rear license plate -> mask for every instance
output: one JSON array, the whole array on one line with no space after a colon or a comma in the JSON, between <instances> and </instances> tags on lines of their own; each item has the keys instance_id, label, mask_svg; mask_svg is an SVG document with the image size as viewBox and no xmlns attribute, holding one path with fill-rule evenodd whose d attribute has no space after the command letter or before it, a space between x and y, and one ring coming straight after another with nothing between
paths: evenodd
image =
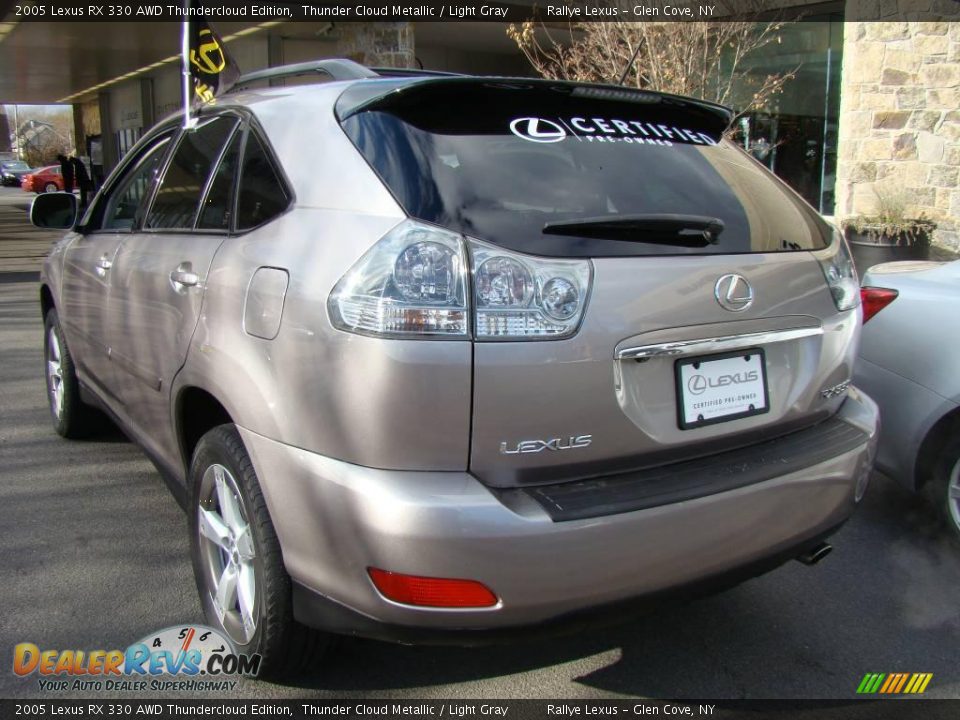
<instances>
[{"instance_id":1,"label":"rear license plate","mask_svg":"<svg viewBox=\"0 0 960 720\"><path fill-rule=\"evenodd\" d=\"M758 348L727 354L678 360L675 365L678 411L678 421L680 429L690 429L768 412L769 408L764 352Z\"/></svg>"}]
</instances>

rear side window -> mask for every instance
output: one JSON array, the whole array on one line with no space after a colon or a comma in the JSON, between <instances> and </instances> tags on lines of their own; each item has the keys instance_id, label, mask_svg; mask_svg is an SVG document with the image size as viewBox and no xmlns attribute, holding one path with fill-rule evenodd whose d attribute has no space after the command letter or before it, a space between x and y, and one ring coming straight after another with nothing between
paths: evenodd
<instances>
[{"instance_id":1,"label":"rear side window","mask_svg":"<svg viewBox=\"0 0 960 720\"><path fill-rule=\"evenodd\" d=\"M254 133L249 133L240 174L240 182L237 205L237 230L254 228L272 219L282 213L288 206L290 199L280 178L262 142Z\"/></svg>"},{"instance_id":2,"label":"rear side window","mask_svg":"<svg viewBox=\"0 0 960 720\"><path fill-rule=\"evenodd\" d=\"M148 229L189 229L193 227L201 197L212 169L238 120L231 116L220 116L207 121L196 128L183 133L179 144L158 188L145 225Z\"/></svg>"},{"instance_id":3,"label":"rear side window","mask_svg":"<svg viewBox=\"0 0 960 720\"><path fill-rule=\"evenodd\" d=\"M824 248L831 238L827 224L792 191L722 136L727 122L722 113L694 103L653 94L541 81L522 82L443 80L413 84L375 100L350 105L349 89L338 105L344 130L410 216L519 251L548 256L599 256L773 252Z\"/></svg>"},{"instance_id":4,"label":"rear side window","mask_svg":"<svg viewBox=\"0 0 960 720\"><path fill-rule=\"evenodd\" d=\"M197 224L197 229L229 230L232 211L235 184L243 135L243 131L236 131L219 165L204 202Z\"/></svg>"}]
</instances>

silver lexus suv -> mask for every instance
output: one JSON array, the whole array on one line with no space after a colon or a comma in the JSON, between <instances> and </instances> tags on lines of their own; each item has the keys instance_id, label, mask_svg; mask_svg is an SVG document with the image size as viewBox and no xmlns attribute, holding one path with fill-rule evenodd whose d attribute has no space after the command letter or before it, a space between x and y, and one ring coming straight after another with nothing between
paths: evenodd
<instances>
[{"instance_id":1,"label":"silver lexus suv","mask_svg":"<svg viewBox=\"0 0 960 720\"><path fill-rule=\"evenodd\" d=\"M55 430L75 438L93 429L92 406L108 413L151 458L188 514L193 567L206 620L277 674L316 654L333 634L464 644L533 627L568 625L582 616L731 584L796 557L812 564L830 549L822 540L847 519L866 490L877 436L877 407L850 383L860 324L858 281L843 238L790 189L723 136L732 114L723 107L688 98L602 85L388 71L377 72L346 61L324 61L248 75L185 131L180 116L160 123L129 152L79 220L67 193L37 197L31 212L36 225L70 229L47 259L41 281L48 391ZM326 81L276 87L278 78L306 73Z\"/></svg>"}]
</instances>

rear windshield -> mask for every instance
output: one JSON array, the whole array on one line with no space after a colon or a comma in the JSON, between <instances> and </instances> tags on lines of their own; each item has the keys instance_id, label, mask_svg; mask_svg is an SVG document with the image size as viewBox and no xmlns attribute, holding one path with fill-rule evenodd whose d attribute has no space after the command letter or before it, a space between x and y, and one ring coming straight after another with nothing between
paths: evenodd
<instances>
[{"instance_id":1,"label":"rear windshield","mask_svg":"<svg viewBox=\"0 0 960 720\"><path fill-rule=\"evenodd\" d=\"M516 250L550 257L777 252L818 249L829 243L828 226L809 206L734 144L722 139L727 120L721 111L654 94L540 81L481 81L475 80L428 81L409 85L354 107L349 93L369 97L371 83L361 83L346 91L338 104L342 127L410 216ZM653 232L649 220L667 221L671 233ZM706 219L715 221L710 237L701 234ZM687 242L693 234L708 238L703 242Z\"/></svg>"}]
</instances>

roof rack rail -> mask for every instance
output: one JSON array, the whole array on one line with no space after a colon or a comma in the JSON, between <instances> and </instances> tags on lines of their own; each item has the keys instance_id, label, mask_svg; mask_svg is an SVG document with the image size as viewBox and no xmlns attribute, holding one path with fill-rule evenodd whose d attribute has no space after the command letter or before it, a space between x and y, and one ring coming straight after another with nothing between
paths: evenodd
<instances>
[{"instance_id":1,"label":"roof rack rail","mask_svg":"<svg viewBox=\"0 0 960 720\"><path fill-rule=\"evenodd\" d=\"M231 88L229 92L235 92L257 82L315 74L328 75L333 81L350 80L378 77L378 73L360 64L348 59L325 59L269 68L242 75Z\"/></svg>"},{"instance_id":2,"label":"roof rack rail","mask_svg":"<svg viewBox=\"0 0 960 720\"><path fill-rule=\"evenodd\" d=\"M463 73L458 73L432 70L405 68L379 67L369 68L378 75L384 77L462 77Z\"/></svg>"}]
</instances>

